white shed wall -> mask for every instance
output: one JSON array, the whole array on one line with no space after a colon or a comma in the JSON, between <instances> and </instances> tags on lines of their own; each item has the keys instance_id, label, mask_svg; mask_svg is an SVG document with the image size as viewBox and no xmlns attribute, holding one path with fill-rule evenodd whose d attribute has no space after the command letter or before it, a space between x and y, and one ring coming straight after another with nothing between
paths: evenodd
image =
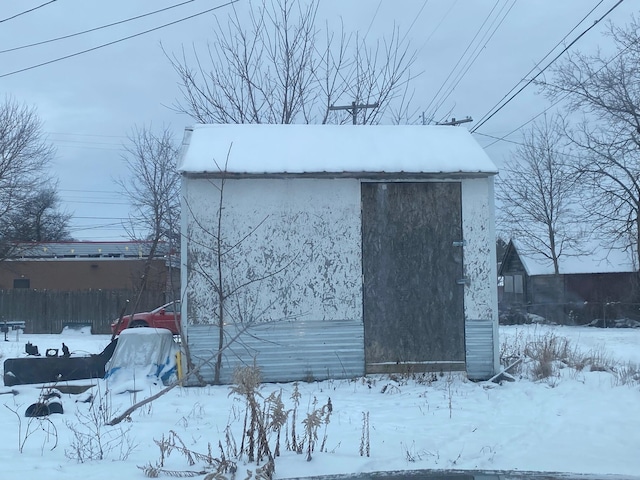
<instances>
[{"instance_id":1,"label":"white shed wall","mask_svg":"<svg viewBox=\"0 0 640 480\"><path fill-rule=\"evenodd\" d=\"M235 245L223 261L225 291L244 285L229 301L234 317L227 317L226 322L300 320L311 326L289 330L303 336L315 336L313 322L326 321L334 330L342 319L347 332L362 324L361 196L359 179L266 178L252 179L226 180L223 198L222 237L228 246ZM464 295L464 309L467 326L467 370L480 379L498 370L497 293L496 276L493 178L462 179L462 216L464 245L464 275L468 282ZM216 304L216 295L207 276L213 274L216 261L214 231L220 204L219 180L183 178L183 206L182 285L186 299L183 303L183 320L191 350L202 360L217 344L217 330L211 328L211 314ZM335 355L304 368L316 372L320 364L325 371L364 372L364 348L362 336L351 333L351 340L362 347L361 354L349 359L349 365ZM268 381L282 380L280 367ZM327 364L335 359L336 365Z\"/></svg>"},{"instance_id":2,"label":"white shed wall","mask_svg":"<svg viewBox=\"0 0 640 480\"><path fill-rule=\"evenodd\" d=\"M238 312L244 312L244 318L232 318L227 321L320 320L362 320L360 213L360 192L358 179L319 180L315 179L243 179L227 180L224 187L222 237L228 245L236 245L223 260L225 287L228 292L243 284L231 302ZM182 246L188 271L186 281L187 301L198 299L190 304L189 323L208 323L215 300L211 282L202 274L205 269L210 276L215 263L214 238L210 229L214 229L220 202L217 187L219 180L190 179L185 182L183 215L187 216L187 234L189 241Z\"/></svg>"},{"instance_id":3,"label":"white shed wall","mask_svg":"<svg viewBox=\"0 0 640 480\"><path fill-rule=\"evenodd\" d=\"M497 280L495 222L494 199L494 184L493 177L478 179L465 179L462 183L462 210L463 234L465 242L464 251L464 276L468 281L464 293L465 322L481 321L483 326L479 324L473 328L467 327L466 337L467 349L467 371L489 369L494 372L499 370ZM479 360L484 366L468 365ZM472 351L474 358L470 358Z\"/></svg>"}]
</instances>

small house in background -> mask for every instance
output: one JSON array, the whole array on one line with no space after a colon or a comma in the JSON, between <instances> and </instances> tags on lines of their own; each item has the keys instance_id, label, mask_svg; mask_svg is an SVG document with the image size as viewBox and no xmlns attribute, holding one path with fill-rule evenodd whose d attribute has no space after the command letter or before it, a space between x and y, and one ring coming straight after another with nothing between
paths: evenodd
<instances>
[{"instance_id":1,"label":"small house in background","mask_svg":"<svg viewBox=\"0 0 640 480\"><path fill-rule=\"evenodd\" d=\"M493 178L498 170L466 129L446 126L200 125L186 130L179 168L182 174L182 321L193 362L206 364L199 372L208 383L214 381L214 356L222 334L224 343L234 340L224 351L220 382L230 382L236 366L258 364L266 382L351 377L368 373L466 371L471 378L489 378L498 368L497 304ZM222 329L212 318L217 310L220 279L225 297L225 317Z\"/></svg>"},{"instance_id":2,"label":"small house in background","mask_svg":"<svg viewBox=\"0 0 640 480\"><path fill-rule=\"evenodd\" d=\"M595 244L590 248L584 247L589 253L566 251L559 259L559 275L554 275L553 262L539 254L531 254L516 239L512 239L508 244L498 272L504 287L499 304L505 323L512 323L508 316L529 313L538 315L551 322L585 324L597 319L615 319L625 317L639 319L640 291L638 281L638 269L634 262L631 254L623 249L605 248Z\"/></svg>"},{"instance_id":3,"label":"small house in background","mask_svg":"<svg viewBox=\"0 0 640 480\"><path fill-rule=\"evenodd\" d=\"M0 290L19 289L77 290L100 289L137 289L143 270L145 261L150 251L150 242L123 241L109 242L70 242L50 242L27 244L21 244L13 256L0 263ZM152 261L148 284L148 288L154 290L165 290L168 282L168 258L166 248L163 244Z\"/></svg>"}]
</instances>

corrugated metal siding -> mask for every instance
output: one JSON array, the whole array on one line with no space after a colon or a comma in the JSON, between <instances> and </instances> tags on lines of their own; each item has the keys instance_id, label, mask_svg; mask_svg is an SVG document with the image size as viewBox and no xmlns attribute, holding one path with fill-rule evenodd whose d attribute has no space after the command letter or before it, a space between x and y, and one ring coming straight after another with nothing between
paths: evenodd
<instances>
[{"instance_id":1,"label":"corrugated metal siding","mask_svg":"<svg viewBox=\"0 0 640 480\"><path fill-rule=\"evenodd\" d=\"M493 363L494 353L493 322L490 320L467 320L465 324L467 377L473 380L484 380L490 378L494 373L494 367Z\"/></svg>"},{"instance_id":2,"label":"corrugated metal siding","mask_svg":"<svg viewBox=\"0 0 640 480\"><path fill-rule=\"evenodd\" d=\"M351 320L332 320L330 321L310 321L280 322L253 326L241 334L238 338L223 354L223 365L221 373L221 383L228 384L232 382L234 370L238 367L253 364L254 358L261 370L263 382L283 382L305 380L322 380L330 378L350 378L364 375L364 330L362 322ZM196 364L207 362L200 372L207 383L213 383L215 361L210 359L218 342L218 331L216 326L190 325L188 329L189 344L192 356ZM238 326L228 325L225 334L227 338L232 338L238 333ZM197 379L193 378L188 381L189 385L197 384Z\"/></svg>"}]
</instances>

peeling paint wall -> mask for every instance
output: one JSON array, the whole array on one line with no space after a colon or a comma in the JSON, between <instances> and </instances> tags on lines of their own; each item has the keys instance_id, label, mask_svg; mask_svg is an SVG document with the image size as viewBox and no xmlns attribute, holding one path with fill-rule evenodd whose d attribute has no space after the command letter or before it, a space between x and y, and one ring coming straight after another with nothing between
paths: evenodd
<instances>
[{"instance_id":1,"label":"peeling paint wall","mask_svg":"<svg viewBox=\"0 0 640 480\"><path fill-rule=\"evenodd\" d=\"M222 200L221 238L224 244L222 248L223 291L231 294L226 302L228 323L282 320L362 320L360 213L359 181L355 179L318 180L314 179L234 179L225 182ZM217 322L212 316L217 304L217 218L220 206L220 180L186 179L183 186L183 215L187 234L182 248L188 311L188 324L205 324Z\"/></svg>"},{"instance_id":2,"label":"peeling paint wall","mask_svg":"<svg viewBox=\"0 0 640 480\"><path fill-rule=\"evenodd\" d=\"M493 176L485 179L465 179L462 183L463 234L466 244L464 248L464 275L468 282L464 292L464 300L465 320L470 321L476 320L491 321L493 333L493 352L487 352L493 359L494 371L498 370L499 366L498 349L498 320L496 246L494 201L494 185Z\"/></svg>"},{"instance_id":3,"label":"peeling paint wall","mask_svg":"<svg viewBox=\"0 0 640 480\"><path fill-rule=\"evenodd\" d=\"M221 224L223 291L231 294L226 303L225 323L265 322L274 320L305 321L345 321L345 325L362 324L362 240L360 179L350 178L331 179L293 178L245 178L226 181L222 198L222 220ZM183 318L188 333L192 330L196 337L207 336L206 340L188 339L191 346L209 351L218 334L209 327L218 321L214 315L217 304L217 219L220 208L220 180L183 177L183 227L182 256ZM464 288L464 316L466 322L479 320L493 330L488 338L485 330L478 330L479 348L473 353L484 362L490 357L496 372L498 368L497 298L493 190L493 177L462 180L462 228L464 241L464 276L469 282ZM361 336L353 342L363 343Z\"/></svg>"}]
</instances>

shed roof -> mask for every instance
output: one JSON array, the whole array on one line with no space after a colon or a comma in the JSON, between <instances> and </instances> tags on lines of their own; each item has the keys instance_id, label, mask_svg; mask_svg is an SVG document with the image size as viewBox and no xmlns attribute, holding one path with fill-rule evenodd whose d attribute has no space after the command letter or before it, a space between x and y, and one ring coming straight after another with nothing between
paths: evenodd
<instances>
[{"instance_id":1,"label":"shed roof","mask_svg":"<svg viewBox=\"0 0 640 480\"><path fill-rule=\"evenodd\" d=\"M310 125L230 124L226 125L197 125L185 131L179 170L186 174L209 173L220 173L228 157L226 172L236 174L352 174L365 173L446 174L473 174L492 175L497 173L497 168L466 128L447 126L348 125Z\"/></svg>"},{"instance_id":2,"label":"shed roof","mask_svg":"<svg viewBox=\"0 0 640 480\"><path fill-rule=\"evenodd\" d=\"M601 242L595 240L582 245L582 250L589 253L582 253L570 250L565 252L559 259L559 268L560 274L618 273L627 272L633 272L638 270L635 266L630 252L620 248L608 247L603 246ZM508 249L517 253L528 275L550 275L554 273L552 261L539 254L527 252L517 239L512 239Z\"/></svg>"}]
</instances>

